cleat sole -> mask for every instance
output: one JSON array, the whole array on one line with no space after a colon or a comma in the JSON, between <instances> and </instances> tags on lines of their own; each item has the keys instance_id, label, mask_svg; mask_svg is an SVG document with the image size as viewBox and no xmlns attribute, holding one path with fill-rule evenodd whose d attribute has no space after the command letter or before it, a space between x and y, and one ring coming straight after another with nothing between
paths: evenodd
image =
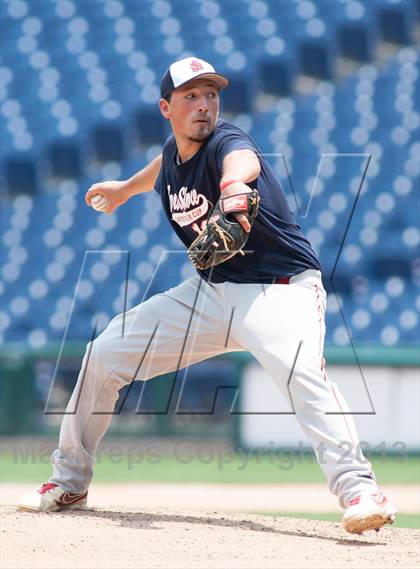
<instances>
[{"instance_id":1,"label":"cleat sole","mask_svg":"<svg viewBox=\"0 0 420 569\"><path fill-rule=\"evenodd\" d=\"M344 521L343 524L347 532L361 535L365 531L372 530L376 530L378 533L381 528L387 524L391 524L394 522L395 516L389 515L374 514L363 518L351 518Z\"/></svg>"},{"instance_id":2,"label":"cleat sole","mask_svg":"<svg viewBox=\"0 0 420 569\"><path fill-rule=\"evenodd\" d=\"M76 503L67 505L58 505L52 506L45 510L36 507L36 506L32 507L27 505L19 505L17 510L33 513L43 513L64 511L71 510L83 510L87 509L87 501L81 501Z\"/></svg>"}]
</instances>

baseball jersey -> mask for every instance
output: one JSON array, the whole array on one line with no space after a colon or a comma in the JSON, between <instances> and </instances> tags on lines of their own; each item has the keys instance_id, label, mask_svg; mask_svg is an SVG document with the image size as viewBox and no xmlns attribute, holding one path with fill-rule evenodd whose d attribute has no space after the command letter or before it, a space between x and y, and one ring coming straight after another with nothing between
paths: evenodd
<instances>
[{"instance_id":1,"label":"baseball jersey","mask_svg":"<svg viewBox=\"0 0 420 569\"><path fill-rule=\"evenodd\" d=\"M218 120L214 131L204 142L196 154L184 163L178 163L178 154L175 136L170 136L164 146L162 154L162 166L154 188L160 195L164 211L180 240L188 247L201 231L210 211L220 196L220 184L224 156L235 150L250 149L258 155L261 166L261 172L257 179L247 184L258 190L260 197L259 210L245 247L245 256L238 254L229 260L210 269L198 272L204 279L211 282L262 283L269 284L282 277L290 277L309 269L320 269L320 263L309 242L304 235L288 205L287 200L280 183L269 164L265 160L254 141L245 131L223 120Z\"/></svg>"}]
</instances>

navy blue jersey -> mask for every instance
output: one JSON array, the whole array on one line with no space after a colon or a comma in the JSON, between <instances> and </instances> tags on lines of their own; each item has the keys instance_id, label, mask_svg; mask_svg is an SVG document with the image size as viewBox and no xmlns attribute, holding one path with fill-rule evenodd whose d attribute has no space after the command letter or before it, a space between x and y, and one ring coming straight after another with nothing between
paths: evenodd
<instances>
[{"instance_id":1,"label":"navy blue jersey","mask_svg":"<svg viewBox=\"0 0 420 569\"><path fill-rule=\"evenodd\" d=\"M206 140L195 155L184 163L177 164L177 149L175 137L171 136L164 145L161 171L155 185L155 189L160 195L164 210L173 228L187 248L201 231L210 211L220 196L220 182L222 175L222 166L224 157L234 150L249 149L257 153L261 166L261 172L256 180L247 184L251 187L257 189L261 199L258 213L245 248L247 252L245 256L238 254L226 262L204 271L198 271L203 278L212 282L263 283L271 283L278 278L292 276L309 269L321 270L317 257L290 210L280 183L269 165L263 158L259 149L249 135L241 129L225 121L219 120L214 131Z\"/></svg>"}]
</instances>

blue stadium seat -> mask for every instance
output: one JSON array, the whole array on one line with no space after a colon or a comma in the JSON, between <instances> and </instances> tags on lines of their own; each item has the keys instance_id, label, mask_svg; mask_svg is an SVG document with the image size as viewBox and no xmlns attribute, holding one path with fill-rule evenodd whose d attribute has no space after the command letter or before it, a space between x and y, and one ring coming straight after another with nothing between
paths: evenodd
<instances>
[{"instance_id":1,"label":"blue stadium seat","mask_svg":"<svg viewBox=\"0 0 420 569\"><path fill-rule=\"evenodd\" d=\"M3 133L0 178L11 193L4 205L0 238L2 325L5 341L23 341L36 348L62 337L78 279L82 277L82 293L68 330L69 338L87 340L97 315L105 322L121 305L120 281L125 262L115 254L88 253L109 248L131 251L131 278L136 282L130 302L139 302L156 270L148 295L178 283L192 271L181 246L174 237L153 193L132 200L131 205L108 217L85 207L83 195L92 183L109 178L128 178L158 153L169 131L157 109L160 76L174 59L193 54L207 59L232 78L232 91L222 94L222 107L236 115L232 120L247 127L280 177L298 220L319 252L327 288L330 292L327 343L346 346L351 340L388 346L416 342L418 326L415 299L420 297L417 258L420 239L416 187L420 178L418 132L420 116L419 52L412 46L411 23L415 21L414 2L298 2L291 4L258 0L244 2L240 10L235 0L178 1L42 2L34 3L17 0L2 7L2 65L0 69L0 127ZM382 66L376 66L376 47L380 38L393 42L397 51ZM365 155L371 154L371 163L344 242L345 229L358 191ZM307 92L296 91L300 72L322 78ZM360 64L344 77L334 75L341 55ZM321 154L338 155L325 161L314 186ZM336 305L334 290L341 295L345 323ZM64 151L70 147L81 160ZM164 250L175 251L162 258Z\"/></svg>"}]
</instances>

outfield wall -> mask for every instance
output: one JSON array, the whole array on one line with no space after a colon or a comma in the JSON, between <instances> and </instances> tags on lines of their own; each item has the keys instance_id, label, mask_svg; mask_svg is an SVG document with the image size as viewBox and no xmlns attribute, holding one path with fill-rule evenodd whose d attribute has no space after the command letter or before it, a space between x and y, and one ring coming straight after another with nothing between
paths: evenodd
<instances>
[{"instance_id":1,"label":"outfield wall","mask_svg":"<svg viewBox=\"0 0 420 569\"><path fill-rule=\"evenodd\" d=\"M384 452L420 451L420 394L419 369L413 366L343 365L328 365L328 378L337 385L344 396L355 421L363 445L370 450ZM282 395L271 379L257 363L250 363L245 370L242 380L238 434L242 447L274 447L285 446L289 447L310 446L295 417L291 403ZM343 443L343 453L347 444ZM293 394L292 385L289 393Z\"/></svg>"},{"instance_id":2,"label":"outfield wall","mask_svg":"<svg viewBox=\"0 0 420 569\"><path fill-rule=\"evenodd\" d=\"M295 417L290 414L290 407L263 371L247 353L237 353L211 359L176 374L169 374L147 382L144 400L147 408L144 413L137 410L139 395L145 384L136 382L122 412L113 417L111 432L118 435L153 436L175 436L229 438L237 445L246 447L306 444ZM418 375L419 351L410 347L388 349L357 346L355 350L348 348L327 348L325 352L331 381L337 383L348 401L351 411L358 413L355 417L362 439L372 445L383 443L386 451L393 451L392 445L401 441L406 449L420 451L419 415L420 399ZM55 343L40 349L29 350L23 345L5 345L0 348L0 435L28 434L44 434L56 436L68 400L77 377L85 346L80 343L68 343L63 349ZM45 403L54 376L55 381L51 399L53 412L45 413ZM179 410L176 406L179 393L187 393L184 409ZM277 414L266 414L268 409Z\"/></svg>"}]
</instances>

